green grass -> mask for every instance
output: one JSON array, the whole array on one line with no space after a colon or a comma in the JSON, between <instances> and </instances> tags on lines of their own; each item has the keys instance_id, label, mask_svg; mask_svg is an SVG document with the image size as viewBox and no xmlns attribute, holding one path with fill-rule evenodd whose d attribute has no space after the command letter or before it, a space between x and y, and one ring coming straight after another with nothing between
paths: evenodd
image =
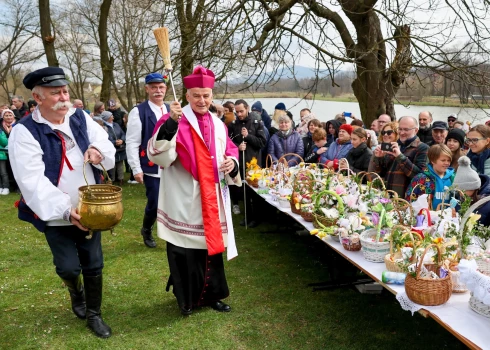
<instances>
[{"instance_id":1,"label":"green grass","mask_svg":"<svg viewBox=\"0 0 490 350\"><path fill-rule=\"evenodd\" d=\"M207 308L199 309L186 319L180 315L174 296L164 290L169 273L164 242L159 239L157 249L148 249L143 245L139 230L145 201L143 185L124 185L125 214L114 238L107 232L103 233L103 246L105 259L103 317L113 330L113 336L105 340L96 338L86 328L84 322L76 318L71 311L68 293L55 273L51 254L43 236L29 225L18 220L12 203L18 198L15 194L0 197L0 349L277 349L379 349L464 348L458 340L434 321L402 310L393 295L385 291L382 295L363 295L351 289L313 292L306 284L326 280L328 276L322 243L312 237L300 237L291 232L260 233L265 230L274 230L275 226L263 225L247 231L236 224L236 234L239 256L225 264L231 295L226 300L233 308L232 313L222 314ZM285 217L277 217L283 223Z\"/></svg>"}]
</instances>

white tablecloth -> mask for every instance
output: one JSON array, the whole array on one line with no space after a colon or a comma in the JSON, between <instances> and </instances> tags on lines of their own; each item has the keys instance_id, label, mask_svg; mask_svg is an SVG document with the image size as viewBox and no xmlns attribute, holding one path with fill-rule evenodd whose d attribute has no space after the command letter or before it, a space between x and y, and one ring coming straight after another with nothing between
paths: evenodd
<instances>
[{"instance_id":1,"label":"white tablecloth","mask_svg":"<svg viewBox=\"0 0 490 350\"><path fill-rule=\"evenodd\" d=\"M432 307L424 306L423 309L429 312L430 316L432 317L452 333L461 335L483 349L490 349L490 342L487 332L490 332L490 319L480 315L470 309L469 304L470 293L454 293L446 304L439 306ZM382 272L386 270L385 263L373 263L365 260L361 251L353 252L345 250L340 243L335 241L331 237L327 237L322 240L376 281L395 294L404 293L404 286L398 285L388 285L381 282ZM279 210L289 215L311 232L313 228L312 223L307 222L299 215L293 214L289 208L283 208L279 206L278 202L272 201L270 195L261 195L270 205L274 206Z\"/></svg>"}]
</instances>

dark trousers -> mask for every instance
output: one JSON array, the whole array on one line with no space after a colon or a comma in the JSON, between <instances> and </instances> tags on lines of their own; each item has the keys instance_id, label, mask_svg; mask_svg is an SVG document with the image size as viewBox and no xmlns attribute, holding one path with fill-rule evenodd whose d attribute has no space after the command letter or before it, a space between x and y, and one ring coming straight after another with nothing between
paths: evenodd
<instances>
[{"instance_id":1,"label":"dark trousers","mask_svg":"<svg viewBox=\"0 0 490 350\"><path fill-rule=\"evenodd\" d=\"M144 177L144 183L146 190L147 204L145 210L145 215L152 218L156 219L157 215L158 201L160 178L149 176L145 174Z\"/></svg>"},{"instance_id":2,"label":"dark trousers","mask_svg":"<svg viewBox=\"0 0 490 350\"><path fill-rule=\"evenodd\" d=\"M81 271L86 276L97 276L101 274L103 267L103 256L101 244L101 231L94 231L91 240L84 237L89 233L79 229L72 225L70 226L47 226L44 233L51 250L53 257L53 262L56 268L56 272L62 279L69 280L74 279L79 276Z\"/></svg>"},{"instance_id":3,"label":"dark trousers","mask_svg":"<svg viewBox=\"0 0 490 350\"><path fill-rule=\"evenodd\" d=\"M179 247L167 242L167 252L170 274L166 289L169 292L171 285L179 307L188 309L197 306L205 306L212 302L226 298L229 294L229 290L226 279L224 270L223 255L219 254L209 256L206 249L194 249Z\"/></svg>"}]
</instances>

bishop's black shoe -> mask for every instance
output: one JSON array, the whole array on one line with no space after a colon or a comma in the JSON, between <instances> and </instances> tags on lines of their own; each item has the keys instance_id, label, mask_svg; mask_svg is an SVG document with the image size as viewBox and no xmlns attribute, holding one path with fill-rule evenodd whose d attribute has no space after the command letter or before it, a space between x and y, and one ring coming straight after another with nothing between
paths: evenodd
<instances>
[{"instance_id":1,"label":"bishop's black shoe","mask_svg":"<svg viewBox=\"0 0 490 350\"><path fill-rule=\"evenodd\" d=\"M210 306L215 310L221 312L229 312L231 311L231 307L223 302L221 301L217 301L210 304Z\"/></svg>"},{"instance_id":2,"label":"bishop's black shoe","mask_svg":"<svg viewBox=\"0 0 490 350\"><path fill-rule=\"evenodd\" d=\"M193 312L192 308L188 308L184 306L180 308L180 311L183 316L188 316L192 314Z\"/></svg>"}]
</instances>

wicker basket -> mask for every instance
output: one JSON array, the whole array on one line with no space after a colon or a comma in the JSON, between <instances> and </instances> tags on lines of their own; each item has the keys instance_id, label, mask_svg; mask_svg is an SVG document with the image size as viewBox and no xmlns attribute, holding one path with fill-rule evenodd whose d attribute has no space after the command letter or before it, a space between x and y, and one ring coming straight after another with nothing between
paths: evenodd
<instances>
[{"instance_id":1,"label":"wicker basket","mask_svg":"<svg viewBox=\"0 0 490 350\"><path fill-rule=\"evenodd\" d=\"M323 226L327 227L336 225L338 218L336 219L330 219L324 216L313 213L314 221L321 223ZM318 224L317 225L320 227Z\"/></svg>"},{"instance_id":2,"label":"wicker basket","mask_svg":"<svg viewBox=\"0 0 490 350\"><path fill-rule=\"evenodd\" d=\"M485 317L490 318L490 305L487 305L483 303L479 300L474 297L472 292L471 295L469 302L469 305L472 310L481 315Z\"/></svg>"},{"instance_id":3,"label":"wicker basket","mask_svg":"<svg viewBox=\"0 0 490 350\"><path fill-rule=\"evenodd\" d=\"M480 259L476 259L476 262L478 267L478 271L487 276L490 276L490 262L486 262L485 260Z\"/></svg>"},{"instance_id":4,"label":"wicker basket","mask_svg":"<svg viewBox=\"0 0 490 350\"><path fill-rule=\"evenodd\" d=\"M400 265L394 260L402 258L402 253L399 251L394 252L393 245L393 240L391 235L390 240L390 253L384 256L384 260L387 270L393 272L404 272ZM406 232L402 237L409 236L411 239L415 250L415 242L413 233L406 227L401 225L397 225L392 229L400 228ZM421 237L418 234L417 237Z\"/></svg>"},{"instance_id":5,"label":"wicker basket","mask_svg":"<svg viewBox=\"0 0 490 350\"><path fill-rule=\"evenodd\" d=\"M248 178L246 180L248 184L252 187L256 188L260 187L258 185L259 179L257 178L253 180L252 180Z\"/></svg>"},{"instance_id":6,"label":"wicker basket","mask_svg":"<svg viewBox=\"0 0 490 350\"><path fill-rule=\"evenodd\" d=\"M288 199L281 197L279 199L278 197L278 202L280 207L285 208L290 208L290 203Z\"/></svg>"},{"instance_id":7,"label":"wicker basket","mask_svg":"<svg viewBox=\"0 0 490 350\"><path fill-rule=\"evenodd\" d=\"M415 303L426 306L432 306L441 305L447 302L451 296L452 292L452 284L450 274L443 278L435 279L421 278L420 275L422 263L428 250L433 246L437 247L438 255L438 266L440 266L441 260L441 252L439 247L433 243L426 248L417 265L416 271L416 275L414 278L411 274L407 274L405 281L405 290L409 299Z\"/></svg>"},{"instance_id":8,"label":"wicker basket","mask_svg":"<svg viewBox=\"0 0 490 350\"><path fill-rule=\"evenodd\" d=\"M294 203L293 197L294 193L293 194L289 202L290 204L290 206L292 213L299 215L301 215L301 211L299 207L298 209Z\"/></svg>"},{"instance_id":9,"label":"wicker basket","mask_svg":"<svg viewBox=\"0 0 490 350\"><path fill-rule=\"evenodd\" d=\"M314 222L314 218L313 213L304 211L301 211L300 214L303 219L308 222Z\"/></svg>"},{"instance_id":10,"label":"wicker basket","mask_svg":"<svg viewBox=\"0 0 490 350\"><path fill-rule=\"evenodd\" d=\"M360 236L361 246L362 244L362 250L364 257L367 261L378 263L383 263L386 255L390 253L390 242L373 242L372 237L376 236L377 232L376 227L363 232Z\"/></svg>"},{"instance_id":11,"label":"wicker basket","mask_svg":"<svg viewBox=\"0 0 490 350\"><path fill-rule=\"evenodd\" d=\"M450 276L451 276L452 286L452 292L455 293L464 293L468 291L467 287L460 279L460 273L459 271L455 271L449 270Z\"/></svg>"},{"instance_id":12,"label":"wicker basket","mask_svg":"<svg viewBox=\"0 0 490 350\"><path fill-rule=\"evenodd\" d=\"M350 251L360 251L362 247L361 244L360 240L354 243L352 241L351 237L340 237L339 235L340 242L341 242L344 249Z\"/></svg>"}]
</instances>

